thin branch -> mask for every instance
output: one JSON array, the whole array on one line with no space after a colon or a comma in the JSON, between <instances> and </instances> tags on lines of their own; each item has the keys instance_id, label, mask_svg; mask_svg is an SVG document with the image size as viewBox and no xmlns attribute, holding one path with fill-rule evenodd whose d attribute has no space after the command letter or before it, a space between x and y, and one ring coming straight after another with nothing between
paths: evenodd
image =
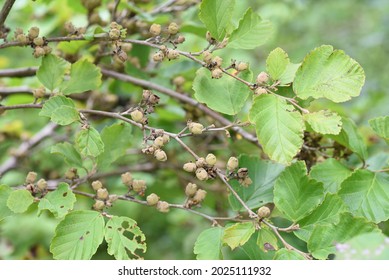
<instances>
[{"instance_id":1,"label":"thin branch","mask_svg":"<svg viewBox=\"0 0 389 280\"><path fill-rule=\"evenodd\" d=\"M26 156L28 152L30 152L33 147L34 147L46 138L50 136L58 125L54 123L49 123L30 139L24 142L15 150L14 155L6 160L0 167L0 177L1 177L7 172L17 167L17 164L20 157Z\"/></svg>"},{"instance_id":2,"label":"thin branch","mask_svg":"<svg viewBox=\"0 0 389 280\"><path fill-rule=\"evenodd\" d=\"M0 72L0 77L24 77L35 76L36 72L38 68L36 67L29 67L25 68L7 69L1 69Z\"/></svg>"},{"instance_id":3,"label":"thin branch","mask_svg":"<svg viewBox=\"0 0 389 280\"><path fill-rule=\"evenodd\" d=\"M0 12L0 31L3 28L4 24L5 21L8 16L10 11L16 0L6 0L6 1L3 6L2 10Z\"/></svg>"}]
</instances>

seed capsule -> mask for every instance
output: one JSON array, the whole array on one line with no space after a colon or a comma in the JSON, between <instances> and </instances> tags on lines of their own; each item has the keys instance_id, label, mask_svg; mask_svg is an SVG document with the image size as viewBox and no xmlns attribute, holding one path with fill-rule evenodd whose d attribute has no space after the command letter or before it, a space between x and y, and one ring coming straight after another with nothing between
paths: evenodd
<instances>
[{"instance_id":1,"label":"seed capsule","mask_svg":"<svg viewBox=\"0 0 389 280\"><path fill-rule=\"evenodd\" d=\"M197 185L192 183L188 183L185 189L185 192L186 196L191 197L195 195L197 191Z\"/></svg>"},{"instance_id":2,"label":"seed capsule","mask_svg":"<svg viewBox=\"0 0 389 280\"><path fill-rule=\"evenodd\" d=\"M46 190L48 185L46 180L42 178L43 179L38 180L37 185L38 190L42 192Z\"/></svg>"},{"instance_id":3,"label":"seed capsule","mask_svg":"<svg viewBox=\"0 0 389 280\"><path fill-rule=\"evenodd\" d=\"M207 165L207 164L206 160L202 157L199 157L196 161L196 166L199 168L201 168Z\"/></svg>"},{"instance_id":4,"label":"seed capsule","mask_svg":"<svg viewBox=\"0 0 389 280\"><path fill-rule=\"evenodd\" d=\"M241 185L244 187L247 187L251 185L252 183L252 182L251 178L247 176L248 177L246 177L241 181Z\"/></svg>"},{"instance_id":5,"label":"seed capsule","mask_svg":"<svg viewBox=\"0 0 389 280\"><path fill-rule=\"evenodd\" d=\"M98 199L102 200L106 200L109 196L109 193L107 189L105 188L101 188L97 190L97 195L96 195Z\"/></svg>"},{"instance_id":6,"label":"seed capsule","mask_svg":"<svg viewBox=\"0 0 389 280\"><path fill-rule=\"evenodd\" d=\"M197 204L202 202L205 198L207 193L205 190L201 189L200 189L196 191L195 195L194 195L192 200Z\"/></svg>"},{"instance_id":7,"label":"seed capsule","mask_svg":"<svg viewBox=\"0 0 389 280\"><path fill-rule=\"evenodd\" d=\"M238 178L243 179L247 177L248 175L248 169L246 168L240 168L239 170L238 168L237 174Z\"/></svg>"},{"instance_id":8,"label":"seed capsule","mask_svg":"<svg viewBox=\"0 0 389 280\"><path fill-rule=\"evenodd\" d=\"M236 67L237 70L240 71L244 71L248 69L248 64L246 63L240 62Z\"/></svg>"},{"instance_id":9,"label":"seed capsule","mask_svg":"<svg viewBox=\"0 0 389 280\"><path fill-rule=\"evenodd\" d=\"M44 48L38 46L34 48L33 56L36 58L38 58L45 55L46 53L44 49Z\"/></svg>"},{"instance_id":10,"label":"seed capsule","mask_svg":"<svg viewBox=\"0 0 389 280\"><path fill-rule=\"evenodd\" d=\"M31 27L28 32L28 36L30 40L33 40L39 36L39 31L40 31L38 27Z\"/></svg>"},{"instance_id":11,"label":"seed capsule","mask_svg":"<svg viewBox=\"0 0 389 280\"><path fill-rule=\"evenodd\" d=\"M255 89L254 93L255 95L259 95L266 94L267 92L267 90L266 89L262 87L257 87L259 88Z\"/></svg>"},{"instance_id":12,"label":"seed capsule","mask_svg":"<svg viewBox=\"0 0 389 280\"><path fill-rule=\"evenodd\" d=\"M260 72L257 77L256 79L257 83L262 84L267 83L269 79L269 75L265 72Z\"/></svg>"},{"instance_id":13,"label":"seed capsule","mask_svg":"<svg viewBox=\"0 0 389 280\"><path fill-rule=\"evenodd\" d=\"M222 65L223 59L221 57L217 56L215 57L214 57L213 61L217 67L220 67Z\"/></svg>"},{"instance_id":14,"label":"seed capsule","mask_svg":"<svg viewBox=\"0 0 389 280\"><path fill-rule=\"evenodd\" d=\"M44 41L42 37L38 37L34 39L33 42L36 46L42 46L44 45Z\"/></svg>"},{"instance_id":15,"label":"seed capsule","mask_svg":"<svg viewBox=\"0 0 389 280\"><path fill-rule=\"evenodd\" d=\"M135 110L131 112L130 115L132 119L136 122L140 122L143 118L144 115L143 114L140 110Z\"/></svg>"},{"instance_id":16,"label":"seed capsule","mask_svg":"<svg viewBox=\"0 0 389 280\"><path fill-rule=\"evenodd\" d=\"M154 144L155 146L160 148L161 147L164 145L164 141L163 137L160 136L158 137L154 140Z\"/></svg>"},{"instance_id":17,"label":"seed capsule","mask_svg":"<svg viewBox=\"0 0 389 280\"><path fill-rule=\"evenodd\" d=\"M121 179L124 185L128 186L129 187L131 186L133 181L132 174L130 172L126 172L126 173L121 174Z\"/></svg>"},{"instance_id":18,"label":"seed capsule","mask_svg":"<svg viewBox=\"0 0 389 280\"><path fill-rule=\"evenodd\" d=\"M159 196L154 193L153 193L149 195L148 195L146 199L148 205L152 206L157 205L157 202L158 204L160 198L159 197Z\"/></svg>"},{"instance_id":19,"label":"seed capsule","mask_svg":"<svg viewBox=\"0 0 389 280\"><path fill-rule=\"evenodd\" d=\"M103 210L105 206L105 202L101 200L96 200L93 206L93 209L99 211Z\"/></svg>"},{"instance_id":20,"label":"seed capsule","mask_svg":"<svg viewBox=\"0 0 389 280\"><path fill-rule=\"evenodd\" d=\"M133 180L132 186L134 191L138 193L142 193L147 189L146 184L147 183L143 180Z\"/></svg>"},{"instance_id":21,"label":"seed capsule","mask_svg":"<svg viewBox=\"0 0 389 280\"><path fill-rule=\"evenodd\" d=\"M222 77L223 73L221 69L217 68L216 68L212 70L211 73L211 77L214 79L220 79Z\"/></svg>"},{"instance_id":22,"label":"seed capsule","mask_svg":"<svg viewBox=\"0 0 389 280\"><path fill-rule=\"evenodd\" d=\"M159 149L155 151L154 156L158 161L162 161L163 162L167 160L167 156L165 152L166 151L164 151L160 149Z\"/></svg>"},{"instance_id":23,"label":"seed capsule","mask_svg":"<svg viewBox=\"0 0 389 280\"><path fill-rule=\"evenodd\" d=\"M173 22L169 24L168 29L168 33L172 35L174 35L178 33L179 29L178 25L174 22Z\"/></svg>"},{"instance_id":24,"label":"seed capsule","mask_svg":"<svg viewBox=\"0 0 389 280\"><path fill-rule=\"evenodd\" d=\"M98 190L103 188L103 186L101 182L102 181L97 180L95 181L93 181L91 185L92 185L93 190L98 191Z\"/></svg>"},{"instance_id":25,"label":"seed capsule","mask_svg":"<svg viewBox=\"0 0 389 280\"><path fill-rule=\"evenodd\" d=\"M207 164L212 166L215 165L217 160L215 155L210 153L210 154L207 155L206 159L205 159Z\"/></svg>"},{"instance_id":26,"label":"seed capsule","mask_svg":"<svg viewBox=\"0 0 389 280\"><path fill-rule=\"evenodd\" d=\"M207 171L203 168L198 168L196 171L196 176L199 180L204 181L208 179L208 175Z\"/></svg>"},{"instance_id":27,"label":"seed capsule","mask_svg":"<svg viewBox=\"0 0 389 280\"><path fill-rule=\"evenodd\" d=\"M231 171L233 171L237 168L238 168L239 163L237 158L235 157L230 157L227 163L227 169Z\"/></svg>"},{"instance_id":28,"label":"seed capsule","mask_svg":"<svg viewBox=\"0 0 389 280\"><path fill-rule=\"evenodd\" d=\"M160 51L156 52L152 57L152 58L154 62L161 62L164 58L164 53Z\"/></svg>"},{"instance_id":29,"label":"seed capsule","mask_svg":"<svg viewBox=\"0 0 389 280\"><path fill-rule=\"evenodd\" d=\"M40 87L38 88L33 90L33 94L34 98L43 98L45 95L45 89L44 87Z\"/></svg>"},{"instance_id":30,"label":"seed capsule","mask_svg":"<svg viewBox=\"0 0 389 280\"><path fill-rule=\"evenodd\" d=\"M158 201L157 205L156 206L157 210L160 212L165 213L169 212L170 208L169 210L169 204L167 202L163 201Z\"/></svg>"},{"instance_id":31,"label":"seed capsule","mask_svg":"<svg viewBox=\"0 0 389 280\"><path fill-rule=\"evenodd\" d=\"M26 177L25 183L26 182L28 184L33 184L35 181L37 177L37 173L35 172L29 172Z\"/></svg>"},{"instance_id":32,"label":"seed capsule","mask_svg":"<svg viewBox=\"0 0 389 280\"><path fill-rule=\"evenodd\" d=\"M149 31L153 36L157 36L160 35L162 27L161 29L161 25L157 24L156 25L155 23L151 25Z\"/></svg>"},{"instance_id":33,"label":"seed capsule","mask_svg":"<svg viewBox=\"0 0 389 280\"><path fill-rule=\"evenodd\" d=\"M109 37L114 40L116 40L120 38L121 33L119 29L111 29L109 32Z\"/></svg>"},{"instance_id":34,"label":"seed capsule","mask_svg":"<svg viewBox=\"0 0 389 280\"><path fill-rule=\"evenodd\" d=\"M184 85L185 82L185 78L181 76L178 76L174 78L172 82L174 85L179 86L180 86Z\"/></svg>"},{"instance_id":35,"label":"seed capsule","mask_svg":"<svg viewBox=\"0 0 389 280\"><path fill-rule=\"evenodd\" d=\"M196 164L192 162L187 162L189 163L185 163L183 167L183 169L187 172L195 172L197 168Z\"/></svg>"},{"instance_id":36,"label":"seed capsule","mask_svg":"<svg viewBox=\"0 0 389 280\"><path fill-rule=\"evenodd\" d=\"M167 57L169 60L173 60L178 58L179 56L179 52L176 50L172 49L167 52Z\"/></svg>"},{"instance_id":37,"label":"seed capsule","mask_svg":"<svg viewBox=\"0 0 389 280\"><path fill-rule=\"evenodd\" d=\"M166 134L165 133L162 137L163 139L163 143L166 144L170 141L170 136Z\"/></svg>"},{"instance_id":38,"label":"seed capsule","mask_svg":"<svg viewBox=\"0 0 389 280\"><path fill-rule=\"evenodd\" d=\"M208 64L210 64L212 61L212 53L208 51L204 51L202 55L203 55L203 61L207 63Z\"/></svg>"},{"instance_id":39,"label":"seed capsule","mask_svg":"<svg viewBox=\"0 0 389 280\"><path fill-rule=\"evenodd\" d=\"M269 208L265 206L263 206L259 208L257 212L259 218L266 218L270 216L271 212Z\"/></svg>"},{"instance_id":40,"label":"seed capsule","mask_svg":"<svg viewBox=\"0 0 389 280\"><path fill-rule=\"evenodd\" d=\"M202 134L204 128L202 124L194 122L192 122L188 124L189 131L194 134L199 135L197 134Z\"/></svg>"}]
</instances>

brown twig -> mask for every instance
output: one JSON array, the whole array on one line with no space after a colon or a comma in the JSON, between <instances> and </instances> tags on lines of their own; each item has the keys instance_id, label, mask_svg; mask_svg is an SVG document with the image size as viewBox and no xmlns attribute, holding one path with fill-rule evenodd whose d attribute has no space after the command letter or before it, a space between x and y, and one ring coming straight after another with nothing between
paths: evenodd
<instances>
[{"instance_id":1,"label":"brown twig","mask_svg":"<svg viewBox=\"0 0 389 280\"><path fill-rule=\"evenodd\" d=\"M6 1L3 6L2 10L0 12L0 30L3 29L4 23L9 14L10 11L16 0L6 0Z\"/></svg>"}]
</instances>

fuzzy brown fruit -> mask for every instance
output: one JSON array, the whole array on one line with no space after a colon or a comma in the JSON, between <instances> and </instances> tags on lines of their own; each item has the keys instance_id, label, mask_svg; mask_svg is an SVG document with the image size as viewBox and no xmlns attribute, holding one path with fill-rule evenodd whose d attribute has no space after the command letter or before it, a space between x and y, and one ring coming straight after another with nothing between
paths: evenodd
<instances>
[{"instance_id":1,"label":"fuzzy brown fruit","mask_svg":"<svg viewBox=\"0 0 389 280\"><path fill-rule=\"evenodd\" d=\"M195 172L197 168L196 164L192 162L187 162L189 163L185 163L183 166L183 169L187 172Z\"/></svg>"},{"instance_id":2,"label":"fuzzy brown fruit","mask_svg":"<svg viewBox=\"0 0 389 280\"><path fill-rule=\"evenodd\" d=\"M153 193L149 195L148 195L146 199L147 203L149 206L153 206L157 205L157 202L158 204L160 198L159 197L159 196L154 193Z\"/></svg>"},{"instance_id":3,"label":"fuzzy brown fruit","mask_svg":"<svg viewBox=\"0 0 389 280\"><path fill-rule=\"evenodd\" d=\"M265 206L263 206L259 208L257 212L259 218L266 218L270 216L271 212L269 208Z\"/></svg>"}]
</instances>

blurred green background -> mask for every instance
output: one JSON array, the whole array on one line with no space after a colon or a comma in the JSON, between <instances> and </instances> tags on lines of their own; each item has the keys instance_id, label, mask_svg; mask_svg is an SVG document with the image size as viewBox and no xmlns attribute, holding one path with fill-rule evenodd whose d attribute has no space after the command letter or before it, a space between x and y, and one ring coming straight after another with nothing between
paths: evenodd
<instances>
[{"instance_id":1,"label":"blurred green background","mask_svg":"<svg viewBox=\"0 0 389 280\"><path fill-rule=\"evenodd\" d=\"M252 51L224 50L219 53L227 62L229 57L249 62L255 75L263 70L266 57L270 51L277 47L283 48L289 55L292 62L299 63L309 51L320 45L329 44L344 51L362 65L366 73L366 83L360 96L347 103L335 104L320 100L312 105L321 108L331 108L342 114L351 116L361 128L366 141L370 146L374 143L376 147L370 149L370 155L379 154L384 148L377 139L370 139L372 134L367 123L368 119L389 114L389 58L389 0L287 0L275 1L254 0L250 1L237 1L234 18L236 24L246 9L250 6L264 18L268 19L274 24L275 32L271 41ZM159 213L154 209L119 201L110 211L111 214L125 215L137 220L147 239L148 251L145 255L145 259L194 259L193 246L199 233L211 225L208 221L183 211L173 210L167 215ZM57 221L48 215L36 216L36 209L30 209L30 214L13 216L0 222L0 259L49 258L48 247ZM17 0L6 23L12 29L19 26L25 30L37 24L41 29L41 33L48 37L60 35L64 22L70 20L79 27L86 23L85 11L74 1L53 0L41 1ZM176 171L188 157L178 156L170 168L158 170L152 173L134 174L140 178L146 178L150 192L154 192L173 203L182 203L184 197L182 189L187 179L186 175ZM15 130L15 140L0 142L0 162L4 161L9 150L20 142L23 133L32 134L37 131L46 123L45 119L37 117L37 112L25 111L22 116L17 112L11 112L0 119L0 131ZM206 46L204 38L195 34L205 34L197 17L197 6L177 15L165 15L155 18L157 22L165 24L173 20L185 27L183 33L187 38L181 49L189 51L197 51ZM181 59L179 63L165 63L158 72L149 74L155 82L171 87L169 80L179 74L189 79L185 86L186 91L191 91L191 81L198 66ZM185 122L185 114L178 103L162 98L163 107L157 110L158 114L151 121L152 125L175 131ZM32 57L30 48L9 48L0 51L0 68L13 68L31 66L39 66L40 62ZM214 186L201 211L215 215L222 213L228 214L228 202L225 194L219 196L220 186ZM59 174L67 169L59 157L54 157L49 153L50 149L42 147L42 151L30 160L43 170L48 166L57 166ZM110 81L101 89L112 94L123 95L133 94L132 100L139 100L140 88L118 82ZM35 87L40 85L35 77L23 79L0 79L0 86L26 86ZM15 186L23 182L27 169L11 171L0 182ZM105 181L111 192L125 193L125 189L120 185L120 178L114 177ZM5 104L10 104L31 102L31 98L24 95L6 99ZM242 250L231 251L226 249L225 258L247 258L247 253ZM246 142L240 145L231 144L231 154L237 154L241 151L251 151ZM95 256L96 259L110 259L104 244ZM89 208L93 202L87 199L80 198L77 208ZM133 54L148 58L150 50L134 48ZM141 155L130 157L129 162L135 163L148 161ZM223 151L217 146L204 146L209 149L222 157ZM289 234L288 242L300 248L305 248ZM103 19L110 16L102 6L99 12ZM153 1L143 6L146 8L165 1ZM135 131L134 142L141 140L141 134ZM126 71L135 75L143 75L133 71L129 66ZM91 55L94 49L88 49L83 55ZM382 224L382 228L388 233L388 225ZM97 128L102 127L105 123L97 123Z\"/></svg>"}]
</instances>

